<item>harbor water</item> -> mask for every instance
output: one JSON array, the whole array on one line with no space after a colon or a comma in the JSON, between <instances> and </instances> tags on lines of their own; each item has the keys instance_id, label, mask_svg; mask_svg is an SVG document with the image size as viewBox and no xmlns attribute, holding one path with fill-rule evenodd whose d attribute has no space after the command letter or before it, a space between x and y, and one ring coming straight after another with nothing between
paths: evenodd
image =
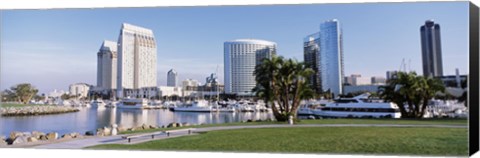
<instances>
[{"instance_id":1,"label":"harbor water","mask_svg":"<svg viewBox=\"0 0 480 158\"><path fill-rule=\"evenodd\" d=\"M214 112L210 113L194 112L173 112L166 109L132 109L110 108L105 108L101 107L97 108L81 108L79 112L49 115L25 116L18 116L0 117L0 135L8 136L10 132L15 131L25 132L38 131L47 133L48 132L57 132L60 134L75 132L84 133L87 131L94 131L99 128L113 124L117 124L127 128L141 126L142 124L162 126L173 122L177 122L181 123L186 122L190 124L213 124L237 122L262 119L263 120L273 118L272 113L260 112L250 112L246 113L238 112Z\"/></svg>"}]
</instances>

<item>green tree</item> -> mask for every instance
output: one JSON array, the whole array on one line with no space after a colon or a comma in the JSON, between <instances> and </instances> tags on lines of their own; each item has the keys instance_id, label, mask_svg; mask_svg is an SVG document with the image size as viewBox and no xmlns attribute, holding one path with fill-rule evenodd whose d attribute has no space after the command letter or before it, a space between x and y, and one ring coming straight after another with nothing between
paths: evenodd
<instances>
[{"instance_id":1,"label":"green tree","mask_svg":"<svg viewBox=\"0 0 480 158\"><path fill-rule=\"evenodd\" d=\"M271 59L266 58L262 62L262 64L256 65L254 74L258 85L253 90L257 96L263 98L267 105L271 105L272 111L277 121L287 121L289 116L296 118L298 108L302 99L310 98L314 96L314 92L307 83L308 76L314 72L311 68L307 68L305 64L292 59L284 59L283 57L274 55Z\"/></svg>"},{"instance_id":2,"label":"green tree","mask_svg":"<svg viewBox=\"0 0 480 158\"><path fill-rule=\"evenodd\" d=\"M21 102L25 104L26 104L38 93L38 89L35 88L35 87L28 83L21 83L23 84L19 84L10 88L11 93L15 94L17 101Z\"/></svg>"},{"instance_id":3,"label":"green tree","mask_svg":"<svg viewBox=\"0 0 480 158\"><path fill-rule=\"evenodd\" d=\"M445 88L443 84L439 79L431 78L432 77L427 78L423 76L419 76L414 72L407 73L405 72L399 72L393 79L389 80L386 86L380 86L380 96L387 101L393 102L397 104L401 112L402 118L422 118L425 112L425 110L428 104L429 100L436 96L440 92L444 92Z\"/></svg>"}]
</instances>

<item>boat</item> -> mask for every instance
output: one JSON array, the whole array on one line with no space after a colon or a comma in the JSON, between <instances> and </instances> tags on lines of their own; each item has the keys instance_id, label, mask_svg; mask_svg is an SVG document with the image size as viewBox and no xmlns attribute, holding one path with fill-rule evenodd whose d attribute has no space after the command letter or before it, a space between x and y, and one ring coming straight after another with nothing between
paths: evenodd
<instances>
[{"instance_id":1,"label":"boat","mask_svg":"<svg viewBox=\"0 0 480 158\"><path fill-rule=\"evenodd\" d=\"M176 106L171 109L176 112L211 112L213 111L212 106L210 106L206 100L197 100L190 103L186 103L181 106Z\"/></svg>"},{"instance_id":2,"label":"boat","mask_svg":"<svg viewBox=\"0 0 480 158\"><path fill-rule=\"evenodd\" d=\"M297 115L314 115L314 111L322 110L321 109L322 107L326 105L330 101L321 99L322 100L306 100L301 102L300 105L300 106L297 112Z\"/></svg>"},{"instance_id":3,"label":"boat","mask_svg":"<svg viewBox=\"0 0 480 158\"><path fill-rule=\"evenodd\" d=\"M118 108L135 109L139 109L148 108L148 103L147 99L139 98L125 98L121 100L117 105Z\"/></svg>"},{"instance_id":4,"label":"boat","mask_svg":"<svg viewBox=\"0 0 480 158\"><path fill-rule=\"evenodd\" d=\"M108 103L104 106L107 108L115 108L119 102L117 101L112 101Z\"/></svg>"},{"instance_id":5,"label":"boat","mask_svg":"<svg viewBox=\"0 0 480 158\"><path fill-rule=\"evenodd\" d=\"M95 99L97 100L92 100L90 104L92 107L104 107L106 105L105 102L101 101L103 100Z\"/></svg>"},{"instance_id":6,"label":"boat","mask_svg":"<svg viewBox=\"0 0 480 158\"><path fill-rule=\"evenodd\" d=\"M313 110L314 115L321 117L328 118L400 118L401 114L398 107L395 103L389 102L384 102L380 100L374 100L369 98L370 93L366 93L352 98L339 98L330 103L326 104L326 106L319 109Z\"/></svg>"}]
</instances>

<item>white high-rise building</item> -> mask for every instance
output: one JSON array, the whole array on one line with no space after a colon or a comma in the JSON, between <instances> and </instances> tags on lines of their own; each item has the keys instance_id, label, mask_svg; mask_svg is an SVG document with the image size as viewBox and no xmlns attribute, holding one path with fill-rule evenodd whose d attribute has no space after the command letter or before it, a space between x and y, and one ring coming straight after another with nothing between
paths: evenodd
<instances>
[{"instance_id":1,"label":"white high-rise building","mask_svg":"<svg viewBox=\"0 0 480 158\"><path fill-rule=\"evenodd\" d=\"M234 93L238 95L253 95L252 90L256 85L255 77L253 73L256 65L261 63L262 59L266 58L270 58L276 51L276 43L268 41L263 40L251 39L239 39L235 40L224 42L224 71L225 93Z\"/></svg>"},{"instance_id":2,"label":"white high-rise building","mask_svg":"<svg viewBox=\"0 0 480 158\"><path fill-rule=\"evenodd\" d=\"M102 90L109 90L116 89L117 83L116 84L117 78L117 43L115 42L105 40L102 44L97 55L98 58L97 63L97 88L101 89Z\"/></svg>"},{"instance_id":3,"label":"white high-rise building","mask_svg":"<svg viewBox=\"0 0 480 158\"><path fill-rule=\"evenodd\" d=\"M174 70L172 69L168 71L167 74L167 86L172 87L177 87L178 85L177 86L178 80L178 73Z\"/></svg>"},{"instance_id":4,"label":"white high-rise building","mask_svg":"<svg viewBox=\"0 0 480 158\"><path fill-rule=\"evenodd\" d=\"M88 92L89 92L91 86L89 84L83 83L74 83L76 84L71 84L69 87L69 95L74 96L78 98L86 98L88 96Z\"/></svg>"},{"instance_id":5,"label":"white high-rise building","mask_svg":"<svg viewBox=\"0 0 480 158\"><path fill-rule=\"evenodd\" d=\"M147 98L147 91L156 87L157 77L157 48L155 38L152 30L129 24L123 22L118 41L118 63L117 96L120 98L126 97Z\"/></svg>"}]
</instances>

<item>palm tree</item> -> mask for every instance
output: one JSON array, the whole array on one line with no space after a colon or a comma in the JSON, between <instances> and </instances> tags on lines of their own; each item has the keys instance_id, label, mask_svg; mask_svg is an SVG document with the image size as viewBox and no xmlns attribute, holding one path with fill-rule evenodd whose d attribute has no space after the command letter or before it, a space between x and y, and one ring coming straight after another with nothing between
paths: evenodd
<instances>
[{"instance_id":1,"label":"palm tree","mask_svg":"<svg viewBox=\"0 0 480 158\"><path fill-rule=\"evenodd\" d=\"M398 106L402 116L402 118L422 118L425 112L425 110L428 104L429 100L436 96L438 92L444 92L445 89L443 84L440 80L432 78L427 78L423 76L419 76L414 72L407 73L405 72L398 72L396 76L392 79L388 81L387 85L380 87L380 96L386 100L396 103Z\"/></svg>"},{"instance_id":2,"label":"palm tree","mask_svg":"<svg viewBox=\"0 0 480 158\"><path fill-rule=\"evenodd\" d=\"M307 68L305 64L292 59L285 59L281 56L274 56L270 59L264 59L262 63L256 66L254 74L257 82L257 86L253 90L258 97L264 98L265 102L271 106L275 118L279 121L286 121L291 116L296 117L297 111L298 108L302 99L313 97L313 91L308 84L307 80L309 75L313 73L312 68Z\"/></svg>"}]
</instances>

